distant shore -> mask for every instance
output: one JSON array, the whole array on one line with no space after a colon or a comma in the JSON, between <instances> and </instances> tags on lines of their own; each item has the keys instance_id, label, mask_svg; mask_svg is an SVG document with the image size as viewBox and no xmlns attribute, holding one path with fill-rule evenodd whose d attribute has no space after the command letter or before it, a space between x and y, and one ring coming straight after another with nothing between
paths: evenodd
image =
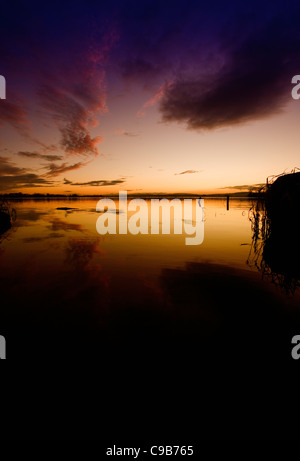
<instances>
[{"instance_id":1,"label":"distant shore","mask_svg":"<svg viewBox=\"0 0 300 461\"><path fill-rule=\"evenodd\" d=\"M137 193L127 194L128 198L140 198L149 199L156 198L160 199L164 198L169 199L178 198L182 199L187 198L227 198L227 197L234 198L254 199L264 197L264 193L250 192L236 192L227 194L221 193L212 194L178 193L169 194L165 193ZM71 200L88 199L111 198L119 198L119 193L111 194L99 194L89 195L69 194L71 195L63 194L42 194L38 193L34 194L12 193L7 194L0 194L0 199L11 200L36 199L47 200Z\"/></svg>"}]
</instances>

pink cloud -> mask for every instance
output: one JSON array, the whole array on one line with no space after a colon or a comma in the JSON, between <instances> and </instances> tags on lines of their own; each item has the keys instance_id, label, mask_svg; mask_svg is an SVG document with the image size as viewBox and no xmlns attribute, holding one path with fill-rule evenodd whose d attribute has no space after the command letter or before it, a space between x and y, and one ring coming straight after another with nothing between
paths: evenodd
<instances>
[{"instance_id":1,"label":"pink cloud","mask_svg":"<svg viewBox=\"0 0 300 461\"><path fill-rule=\"evenodd\" d=\"M19 131L23 134L27 132L30 126L30 123L24 110L19 102L11 102L7 100L1 100L0 107L0 124L6 123L10 125Z\"/></svg>"},{"instance_id":2,"label":"pink cloud","mask_svg":"<svg viewBox=\"0 0 300 461\"><path fill-rule=\"evenodd\" d=\"M164 95L166 91L170 86L172 82L168 82L163 84L151 98L144 103L141 109L137 112L137 116L140 117L141 117L145 116L146 112L146 111L142 110L153 106L164 96Z\"/></svg>"}]
</instances>

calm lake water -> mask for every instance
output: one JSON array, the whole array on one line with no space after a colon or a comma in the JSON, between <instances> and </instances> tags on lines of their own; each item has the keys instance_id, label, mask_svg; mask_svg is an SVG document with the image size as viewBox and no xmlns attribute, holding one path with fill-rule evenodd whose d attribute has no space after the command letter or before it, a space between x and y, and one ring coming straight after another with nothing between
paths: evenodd
<instances>
[{"instance_id":1,"label":"calm lake water","mask_svg":"<svg viewBox=\"0 0 300 461\"><path fill-rule=\"evenodd\" d=\"M288 291L274 274L262 269L261 243L258 238L256 252L253 243L253 227L250 223L252 202L245 199L231 199L228 211L225 199L204 199L204 242L199 245L185 245L186 234L174 234L172 227L170 235L152 234L149 222L149 234L99 235L95 226L100 213L96 211L97 200L78 200L26 200L13 203L18 215L15 225L0 241L0 254L1 314L2 329L11 339L17 357L27 352L21 344L27 343L32 356L49 353L49 336L55 335L60 353L69 353L72 347L80 354L77 338L82 337L85 353L92 354L101 348L121 343L125 345L140 343L147 348L155 341L164 345L170 340L175 347L186 343L200 344L204 358L207 350L212 350L215 334L223 336L227 346L234 349L246 330L256 336L261 348L265 348L264 337L276 330L279 354L289 354L291 333L298 321L299 287ZM116 201L117 212L112 216L118 220L122 213L122 206ZM192 206L198 206L195 199Z\"/></svg>"}]
</instances>

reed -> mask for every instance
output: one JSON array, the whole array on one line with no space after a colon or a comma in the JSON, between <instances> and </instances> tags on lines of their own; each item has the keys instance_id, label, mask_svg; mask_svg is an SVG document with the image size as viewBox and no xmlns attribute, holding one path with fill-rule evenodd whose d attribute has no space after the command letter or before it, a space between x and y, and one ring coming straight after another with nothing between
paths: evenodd
<instances>
[{"instance_id":1,"label":"reed","mask_svg":"<svg viewBox=\"0 0 300 461\"><path fill-rule=\"evenodd\" d=\"M11 228L16 219L16 212L14 208L12 208L8 201L4 199L0 199L0 235L4 234L5 232Z\"/></svg>"},{"instance_id":2,"label":"reed","mask_svg":"<svg viewBox=\"0 0 300 461\"><path fill-rule=\"evenodd\" d=\"M267 182L267 188L264 198L254 201L249 211L249 219L251 223L252 237L252 242L247 262L249 266L256 267L261 273L263 278L268 278L276 285L280 286L288 294L293 294L300 285L300 267L299 263L300 257L299 232L300 185L300 173L295 171L287 175L281 175L273 182Z\"/></svg>"}]
</instances>

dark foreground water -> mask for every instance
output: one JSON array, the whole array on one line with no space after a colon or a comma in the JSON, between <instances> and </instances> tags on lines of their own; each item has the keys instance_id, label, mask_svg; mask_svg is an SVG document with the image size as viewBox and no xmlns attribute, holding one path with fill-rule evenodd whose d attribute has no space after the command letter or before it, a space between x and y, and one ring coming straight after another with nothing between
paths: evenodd
<instances>
[{"instance_id":1,"label":"dark foreground water","mask_svg":"<svg viewBox=\"0 0 300 461\"><path fill-rule=\"evenodd\" d=\"M143 406L159 387L163 403L174 387L178 390L173 409L186 404L186 416L172 417L164 423L164 429L172 427L172 420L179 433L185 427L195 426L194 418L200 418L207 401L211 401L210 420L206 419L205 425L211 432L225 435L232 431L236 434L271 433L284 432L285 421L263 423L259 414L253 427L245 426L251 406L256 403L261 410L267 404L276 412L285 399L286 388L278 383L289 379L287 373L294 372L299 363L291 358L291 338L300 333L300 292L297 280L290 275L289 269L276 265L276 253L264 261L264 240L258 232L261 223L251 208L254 204L246 200L231 200L228 211L224 199L205 199L204 240L200 245L185 245L185 235L170 234L166 235L149 233L136 235L99 235L96 229L98 216L95 200L53 201L21 201L13 204L17 212L17 219L13 228L0 239L0 284L1 290L0 333L7 338L7 359L14 361L44 363L52 360L65 363L75 360L101 370L104 382L107 377L103 364L105 360L116 366L123 361L128 373L121 372L119 384L136 374L136 383L142 367L149 373L149 387L138 387L145 397L139 402ZM242 407L235 428L218 425L224 414L215 414L228 399L232 410ZM164 412L157 416L156 426L162 423ZM116 219L123 214L117 203ZM162 365L163 375L158 371Z\"/></svg>"}]
</instances>

